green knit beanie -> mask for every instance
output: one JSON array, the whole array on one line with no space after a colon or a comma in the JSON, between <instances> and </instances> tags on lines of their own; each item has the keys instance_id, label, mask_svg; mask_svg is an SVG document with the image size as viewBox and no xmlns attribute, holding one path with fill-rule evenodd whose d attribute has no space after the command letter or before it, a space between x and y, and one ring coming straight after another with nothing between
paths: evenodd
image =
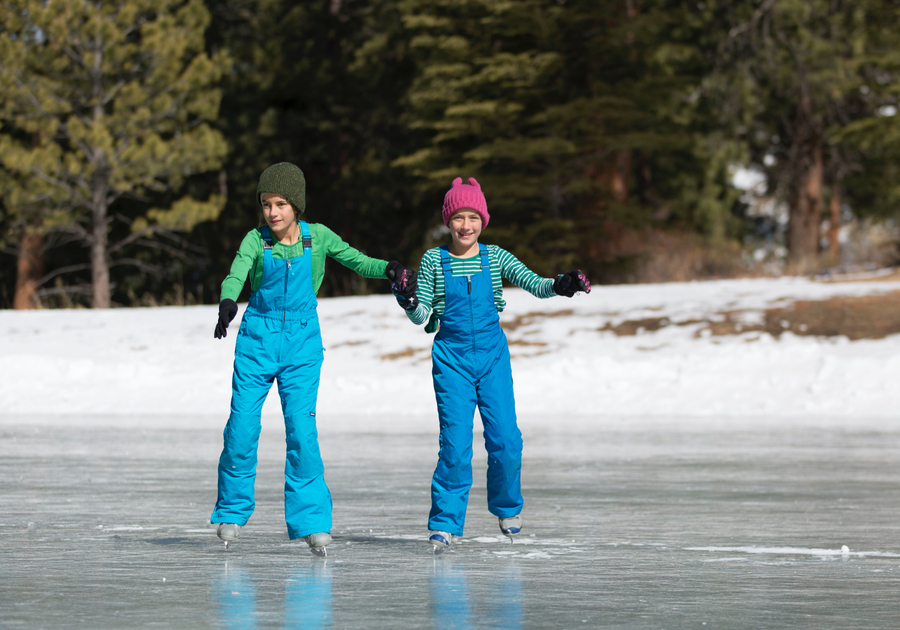
<instances>
[{"instance_id":1,"label":"green knit beanie","mask_svg":"<svg viewBox=\"0 0 900 630\"><path fill-rule=\"evenodd\" d=\"M257 189L257 202L262 208L262 196L267 193L274 193L284 196L289 202L295 206L300 214L304 214L306 206L306 184L304 175L300 168L291 163L283 162L269 167L261 174Z\"/></svg>"}]
</instances>

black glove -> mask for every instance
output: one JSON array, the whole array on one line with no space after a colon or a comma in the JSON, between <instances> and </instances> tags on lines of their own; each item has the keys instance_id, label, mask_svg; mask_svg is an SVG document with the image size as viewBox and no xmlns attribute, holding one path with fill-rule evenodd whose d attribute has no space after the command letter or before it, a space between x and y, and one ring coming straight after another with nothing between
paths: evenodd
<instances>
[{"instance_id":1,"label":"black glove","mask_svg":"<svg viewBox=\"0 0 900 630\"><path fill-rule=\"evenodd\" d=\"M238 306L232 299L223 299L219 305L218 322L215 328L215 338L220 339L227 336L227 328L229 324L234 318L238 311Z\"/></svg>"},{"instance_id":2,"label":"black glove","mask_svg":"<svg viewBox=\"0 0 900 630\"><path fill-rule=\"evenodd\" d=\"M554 281L553 288L557 295L568 297L572 297L578 292L590 293L591 289L591 285L584 273L580 270L575 270L567 273L558 275Z\"/></svg>"},{"instance_id":3,"label":"black glove","mask_svg":"<svg viewBox=\"0 0 900 630\"><path fill-rule=\"evenodd\" d=\"M403 309L408 311L415 310L418 305L418 300L416 295L417 287L417 273L404 267L398 261L391 261L388 265L385 274L391 282L391 289L398 303Z\"/></svg>"},{"instance_id":4,"label":"black glove","mask_svg":"<svg viewBox=\"0 0 900 630\"><path fill-rule=\"evenodd\" d=\"M400 275L401 275L402 271L406 269L402 264L397 261L391 260L393 261L388 262L385 272L385 275L390 282L392 283L396 282Z\"/></svg>"}]
</instances>

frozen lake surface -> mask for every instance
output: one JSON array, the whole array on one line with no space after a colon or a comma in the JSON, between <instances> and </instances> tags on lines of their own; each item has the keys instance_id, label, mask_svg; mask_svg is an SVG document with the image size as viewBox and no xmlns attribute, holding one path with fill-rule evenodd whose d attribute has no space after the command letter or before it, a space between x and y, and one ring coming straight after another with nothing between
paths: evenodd
<instances>
[{"instance_id":1,"label":"frozen lake surface","mask_svg":"<svg viewBox=\"0 0 900 630\"><path fill-rule=\"evenodd\" d=\"M434 556L424 538L436 444L435 434L342 433L321 428L321 444L334 503L334 541L325 560L312 556L303 543L288 542L282 511L283 431L277 418L265 418L261 443L257 511L227 552L208 522L214 499L221 430L159 421L92 424L62 417L0 423L0 627L21 628L735 628L786 627L895 628L900 618L900 428L896 424L855 422L852 431L835 426L764 426L749 420L722 425L659 420L622 422L583 434L525 430L523 535L511 546L485 508L483 445L476 435L476 483L471 495L465 537L444 555Z\"/></svg>"}]
</instances>

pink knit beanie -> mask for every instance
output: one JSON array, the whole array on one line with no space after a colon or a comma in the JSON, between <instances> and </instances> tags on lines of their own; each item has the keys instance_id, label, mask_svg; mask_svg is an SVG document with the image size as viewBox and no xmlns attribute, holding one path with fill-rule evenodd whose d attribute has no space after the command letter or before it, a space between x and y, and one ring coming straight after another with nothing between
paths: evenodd
<instances>
[{"instance_id":1,"label":"pink knit beanie","mask_svg":"<svg viewBox=\"0 0 900 630\"><path fill-rule=\"evenodd\" d=\"M458 177L453 180L451 188L445 195L443 206L442 215L445 225L449 226L449 220L456 211L463 209L472 209L482 217L482 228L487 227L490 216L487 209L486 201L479 184L474 178L468 178L469 184L462 184L462 178Z\"/></svg>"}]
</instances>

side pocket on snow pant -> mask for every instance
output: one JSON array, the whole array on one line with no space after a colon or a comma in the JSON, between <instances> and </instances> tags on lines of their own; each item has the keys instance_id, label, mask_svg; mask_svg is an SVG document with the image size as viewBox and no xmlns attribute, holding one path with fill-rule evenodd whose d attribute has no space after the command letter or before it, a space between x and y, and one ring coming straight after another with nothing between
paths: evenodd
<instances>
[{"instance_id":1,"label":"side pocket on snow pant","mask_svg":"<svg viewBox=\"0 0 900 630\"><path fill-rule=\"evenodd\" d=\"M263 351L263 336L260 328L264 323L261 317L252 316L244 318L241 324L235 348L235 354L252 358Z\"/></svg>"}]
</instances>

